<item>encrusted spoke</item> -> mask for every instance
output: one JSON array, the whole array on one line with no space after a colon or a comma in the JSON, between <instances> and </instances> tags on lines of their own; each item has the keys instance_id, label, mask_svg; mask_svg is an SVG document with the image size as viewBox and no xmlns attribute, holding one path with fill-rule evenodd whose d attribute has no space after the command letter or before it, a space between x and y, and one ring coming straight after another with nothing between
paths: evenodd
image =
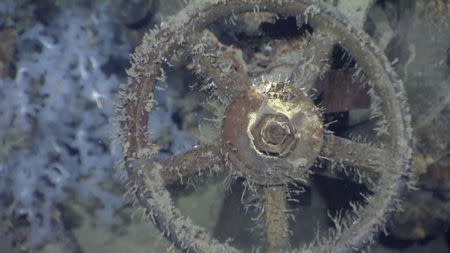
<instances>
[{"instance_id":1,"label":"encrusted spoke","mask_svg":"<svg viewBox=\"0 0 450 253\"><path fill-rule=\"evenodd\" d=\"M366 143L359 143L343 138L332 135L327 135L325 138L325 144L321 154L324 159L346 166L352 166L362 170L361 174L366 174L372 178L375 178L384 172L390 170L389 166L392 166L392 156L387 150L374 147Z\"/></svg>"},{"instance_id":2,"label":"encrusted spoke","mask_svg":"<svg viewBox=\"0 0 450 253\"><path fill-rule=\"evenodd\" d=\"M218 145L205 145L174 156L162 162L161 163L163 167L161 173L163 178L167 184L178 183L183 183L189 176L200 176L208 172L219 172L224 168L221 153L221 147Z\"/></svg>"},{"instance_id":3,"label":"encrusted spoke","mask_svg":"<svg viewBox=\"0 0 450 253\"><path fill-rule=\"evenodd\" d=\"M266 234L268 246L268 253L278 253L285 252L290 248L289 241L289 234L286 197L286 190L284 185L279 186L264 187L264 191L265 198L264 204L264 208L266 223Z\"/></svg>"},{"instance_id":4,"label":"encrusted spoke","mask_svg":"<svg viewBox=\"0 0 450 253\"><path fill-rule=\"evenodd\" d=\"M220 95L231 99L235 97L251 84L247 66L243 58L241 50L233 46L227 46L221 43L213 33L207 30L206 29L203 33L198 45L193 48L193 53L194 67L198 73L205 78L206 85L206 89L217 89L220 93Z\"/></svg>"},{"instance_id":5,"label":"encrusted spoke","mask_svg":"<svg viewBox=\"0 0 450 253\"><path fill-rule=\"evenodd\" d=\"M328 33L314 32L307 44L305 49L291 75L290 80L296 85L306 91L310 91L314 86L318 79L323 79L324 75L331 67L331 57L333 49L337 42L334 36Z\"/></svg>"}]
</instances>

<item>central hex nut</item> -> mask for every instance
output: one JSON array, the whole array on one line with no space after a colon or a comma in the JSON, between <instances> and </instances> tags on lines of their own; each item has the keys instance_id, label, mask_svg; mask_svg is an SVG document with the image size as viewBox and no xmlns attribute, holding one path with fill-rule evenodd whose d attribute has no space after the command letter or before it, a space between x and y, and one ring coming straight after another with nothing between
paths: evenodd
<instances>
[{"instance_id":1,"label":"central hex nut","mask_svg":"<svg viewBox=\"0 0 450 253\"><path fill-rule=\"evenodd\" d=\"M263 139L266 143L274 145L278 145L282 143L290 133L291 132L288 125L286 123L275 121L270 121L266 123L266 124L263 128L261 134Z\"/></svg>"},{"instance_id":2,"label":"central hex nut","mask_svg":"<svg viewBox=\"0 0 450 253\"><path fill-rule=\"evenodd\" d=\"M257 149L267 155L276 156L281 156L286 154L290 151L293 146L295 142L295 129L290 121L288 117L282 114L267 114L263 115L259 121L255 123L254 127L250 130L253 137L253 142L256 148Z\"/></svg>"}]
</instances>

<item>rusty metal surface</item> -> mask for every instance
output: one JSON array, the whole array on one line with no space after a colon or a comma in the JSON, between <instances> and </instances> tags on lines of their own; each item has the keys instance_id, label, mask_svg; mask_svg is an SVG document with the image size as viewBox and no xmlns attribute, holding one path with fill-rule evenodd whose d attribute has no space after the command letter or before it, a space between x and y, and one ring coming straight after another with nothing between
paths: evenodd
<instances>
[{"instance_id":1,"label":"rusty metal surface","mask_svg":"<svg viewBox=\"0 0 450 253\"><path fill-rule=\"evenodd\" d=\"M343 171L347 167L357 168L357 174L353 178L354 181L358 183L363 183L370 188L377 184L381 176L390 173L395 173L394 164L392 153L388 150L375 147L367 143L360 143L336 136L332 135L325 135L324 147L322 150L320 159L331 162L332 169L324 170L315 170L315 173L329 177L338 178Z\"/></svg>"},{"instance_id":2,"label":"rusty metal surface","mask_svg":"<svg viewBox=\"0 0 450 253\"><path fill-rule=\"evenodd\" d=\"M390 136L386 144L392 154L394 174L383 173L379 186L370 200L363 209L358 209L358 219L347 228L335 237L322 240L308 250L315 252L328 252L331 244L336 252L347 252L355 248L362 248L371 240L373 229L383 224L387 214L396 207L399 194L405 189L407 180L410 136L408 110L404 100L402 87L393 73L386 59L380 53L367 36L359 33L342 17L318 3L312 5L309 1L287 2L260 1L259 7L264 11L268 10L286 15L295 15L302 12L307 18L307 23L315 28L317 41L311 45L317 48L309 59L315 63L310 66L300 59L298 68L310 70L297 76L301 80L293 82L307 90L322 73L323 60L337 41L353 55L367 75L373 82L373 93L378 95L382 105L376 109L381 110L385 125L381 126L382 133ZM173 205L163 184L158 170L163 168L145 169L150 162L145 151L150 144L146 136L146 130L148 106L146 102L153 91L155 81L160 75L160 62L151 59L167 59L176 51L180 51L180 40L187 41L186 45L194 48L200 40L198 35L212 22L218 18L254 11L255 3L235 0L224 3L220 2L194 9L190 14L200 11L201 15L181 16L181 20L161 30L156 30L149 36L144 38L143 46L136 51L125 98L123 103L126 114L122 123L128 175L134 184L138 201L162 232L181 249L196 252L241 252L232 246L218 242L202 229L183 217ZM323 142L323 126L319 111L311 100L297 88L276 83L257 82L255 88L248 88L239 96L230 96L234 100L227 109L223 127L223 138L228 151L227 155L242 177L261 185L277 185L300 178L306 173L318 156ZM252 130L257 120L278 113L284 114L295 128L297 143L285 156L267 156L257 150L254 145ZM221 83L217 87L242 86L241 83ZM350 162L358 161L358 157L348 156ZM281 214L282 208L278 208L274 214ZM271 234L275 239L280 234ZM318 34L328 34L325 38ZM322 42L329 46L321 47ZM177 28L185 29L180 33ZM219 77L218 81L227 82ZM375 214L369 210L378 210ZM275 199L285 198L280 195ZM344 159L348 153L343 153Z\"/></svg>"},{"instance_id":3,"label":"rusty metal surface","mask_svg":"<svg viewBox=\"0 0 450 253\"><path fill-rule=\"evenodd\" d=\"M359 143L343 138L331 135L325 135L325 143L323 151L323 156L327 159L344 163L363 169L369 170L369 172L379 174L384 173L382 170L389 167L393 164L391 152L387 149L381 149L373 146L367 143Z\"/></svg>"},{"instance_id":4,"label":"rusty metal surface","mask_svg":"<svg viewBox=\"0 0 450 253\"><path fill-rule=\"evenodd\" d=\"M296 130L290 121L288 117L282 114L266 114L261 117L259 121L255 123L251 130L252 139L256 149L266 155L273 156L283 156L287 153L291 151L296 142L295 133L296 135Z\"/></svg>"},{"instance_id":5,"label":"rusty metal surface","mask_svg":"<svg viewBox=\"0 0 450 253\"><path fill-rule=\"evenodd\" d=\"M368 94L369 87L365 87L359 82L352 79L353 72L347 68L343 70L334 70L327 73L323 80L319 81L318 87L322 94L321 106L323 106L325 112L330 113L343 112L358 109L370 108L370 98Z\"/></svg>"},{"instance_id":6,"label":"rusty metal surface","mask_svg":"<svg viewBox=\"0 0 450 253\"><path fill-rule=\"evenodd\" d=\"M224 124L223 138L229 146L231 160L246 178L260 184L273 185L285 183L295 179L304 180L308 169L311 167L320 151L322 142L323 128L319 112L311 100L304 95L297 89L289 85L271 83L263 84L264 88L273 85L266 92L250 89L232 103L227 109ZM264 141L262 130L263 126L267 120L286 125L290 132L280 145L272 145Z\"/></svg>"},{"instance_id":7,"label":"rusty metal surface","mask_svg":"<svg viewBox=\"0 0 450 253\"><path fill-rule=\"evenodd\" d=\"M291 250L289 244L289 228L287 212L286 196L286 192L285 186L277 186L273 187L267 187L264 189L265 201L266 232L268 244L268 252L273 253L280 253L285 252Z\"/></svg>"},{"instance_id":8,"label":"rusty metal surface","mask_svg":"<svg viewBox=\"0 0 450 253\"><path fill-rule=\"evenodd\" d=\"M221 151L221 147L217 145L207 145L198 147L183 153L175 155L164 161L162 163L163 168L161 172L161 176L166 182L168 184L180 183L181 184L190 177L199 176L209 173L217 172L221 171L224 167Z\"/></svg>"},{"instance_id":9,"label":"rusty metal surface","mask_svg":"<svg viewBox=\"0 0 450 253\"><path fill-rule=\"evenodd\" d=\"M210 83L212 87L218 90L221 96L231 99L239 95L243 90L251 85L251 81L248 73L248 69L243 59L243 54L241 50L232 46L225 46L218 40L214 34L208 31L204 31L201 38L201 45L198 49L194 48L192 56L193 56L193 62L198 66L196 70L206 79L205 81Z\"/></svg>"}]
</instances>

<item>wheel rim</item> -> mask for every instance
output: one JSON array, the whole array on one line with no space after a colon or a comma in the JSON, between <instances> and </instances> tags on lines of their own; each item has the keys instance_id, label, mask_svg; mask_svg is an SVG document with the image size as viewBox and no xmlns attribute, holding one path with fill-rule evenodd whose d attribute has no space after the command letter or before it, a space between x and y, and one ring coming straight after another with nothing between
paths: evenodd
<instances>
[{"instance_id":1,"label":"wheel rim","mask_svg":"<svg viewBox=\"0 0 450 253\"><path fill-rule=\"evenodd\" d=\"M323 5L306 1L274 3L270 1L257 1L250 3L239 1L230 1L226 3L216 3L199 7L193 7L177 17L174 22L158 30L152 31L149 36L144 38L143 43L135 52L132 66L129 72L129 83L123 87L119 119L123 130L120 136L124 149L126 169L138 201L149 217L169 239L182 249L197 252L240 252L229 245L220 243L180 214L171 201L163 182L163 165L158 165L151 160L153 150L147 134L148 111L152 108L152 96L157 78L161 76L160 67L163 62L176 52L197 42L194 35L201 31L217 18L241 13L254 11L257 5L260 11L267 10L287 15L305 14L310 24L327 30L334 29L346 35L337 35L337 41L351 52L373 83L373 89L381 97L389 126L387 130L391 136L389 145L392 156L392 166L399 170L389 176L384 173L381 178L382 182L375 191L377 196L359 211L358 226L353 225L344 231L338 231L333 238L326 239L312 248L312 252L328 252L331 248L335 252L346 252L353 248L361 248L369 242L374 231L383 225L389 213L396 208L401 193L405 189L409 173L409 167L411 131L409 127L409 115L401 84L396 78L387 60L366 35L356 31L345 19ZM225 87L233 95L241 94L244 90ZM204 152L197 155L208 160L215 158ZM221 146L219 152L224 153L228 152L226 147ZM376 206L380 206L381 210L374 212ZM382 190L383 187L390 187L389 191ZM184 32L178 32L183 26Z\"/></svg>"}]
</instances>

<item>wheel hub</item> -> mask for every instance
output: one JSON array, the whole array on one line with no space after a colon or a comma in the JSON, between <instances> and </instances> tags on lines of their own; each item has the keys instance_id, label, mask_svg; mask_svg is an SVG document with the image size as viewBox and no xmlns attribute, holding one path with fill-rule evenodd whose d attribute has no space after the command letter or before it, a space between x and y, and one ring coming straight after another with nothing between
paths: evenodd
<instances>
[{"instance_id":1,"label":"wheel hub","mask_svg":"<svg viewBox=\"0 0 450 253\"><path fill-rule=\"evenodd\" d=\"M262 133L262 140L268 144L278 145L283 143L283 141L287 138L288 134L292 138L292 134L288 125L287 124L283 124L283 122L273 121L271 121L267 123L266 124L262 130L261 135Z\"/></svg>"},{"instance_id":2,"label":"wheel hub","mask_svg":"<svg viewBox=\"0 0 450 253\"><path fill-rule=\"evenodd\" d=\"M311 100L296 88L288 84L268 82L259 85L265 89L253 88L248 89L239 97L235 99L227 109L223 130L223 138L229 145L229 157L235 168L247 178L257 183L267 185L273 185L285 183L293 178L304 179L308 170L313 164L319 154L323 139L323 126L319 112Z\"/></svg>"},{"instance_id":3,"label":"wheel hub","mask_svg":"<svg viewBox=\"0 0 450 253\"><path fill-rule=\"evenodd\" d=\"M267 155L276 156L282 156L286 154L291 151L296 141L295 136L296 131L294 127L287 116L282 114L267 114L262 116L262 119L253 127L251 131L253 142L257 150Z\"/></svg>"}]
</instances>

